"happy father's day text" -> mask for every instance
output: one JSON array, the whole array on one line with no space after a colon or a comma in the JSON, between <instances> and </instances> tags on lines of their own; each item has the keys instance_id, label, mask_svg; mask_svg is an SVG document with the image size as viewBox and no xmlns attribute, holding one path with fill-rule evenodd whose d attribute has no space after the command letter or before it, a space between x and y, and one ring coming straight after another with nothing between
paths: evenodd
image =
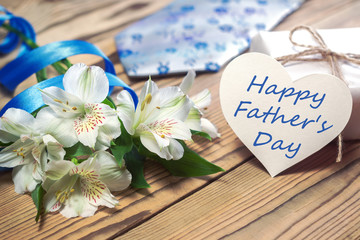
<instances>
[{"instance_id":1,"label":"happy father's day text","mask_svg":"<svg viewBox=\"0 0 360 240\"><path fill-rule=\"evenodd\" d=\"M267 109L261 109L253 105L253 101L240 101L234 113L234 117L245 117L249 119L258 119L264 124L270 124L279 123L293 127L298 127L302 129L312 126L318 134L322 133L333 127L333 126L323 119L322 115L320 113L315 119L303 118L299 113L292 116L287 116L283 114L280 106L271 106ZM272 95L276 96L279 103L286 100L291 101L295 107L300 102L308 102L309 110L314 109L318 109L324 102L326 94L312 93L308 90L297 90L292 87L280 87L276 84L269 84L270 81L268 75L264 79L258 80L255 74L247 89L247 92L254 91L265 96ZM253 146L261 146L266 145L270 146L271 150L277 150L286 151L285 156L290 159L295 158L301 147L301 143L284 143L282 139L274 140L271 133L259 131L253 143Z\"/></svg>"}]
</instances>

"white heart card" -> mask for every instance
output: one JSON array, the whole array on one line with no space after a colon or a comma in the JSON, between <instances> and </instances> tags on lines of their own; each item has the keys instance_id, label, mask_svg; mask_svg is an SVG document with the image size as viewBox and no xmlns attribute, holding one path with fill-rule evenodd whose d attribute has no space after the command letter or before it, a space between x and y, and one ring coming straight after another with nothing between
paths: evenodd
<instances>
[{"instance_id":1,"label":"white heart card","mask_svg":"<svg viewBox=\"0 0 360 240\"><path fill-rule=\"evenodd\" d=\"M352 98L349 89L344 82L334 76L326 74L315 74L293 81L283 66L271 57L258 53L248 53L240 56L231 61L225 69L220 82L220 100L223 113L227 121L235 133L240 139L265 167L272 177L297 163L319 150L339 135L346 125L350 117L352 109Z\"/></svg>"}]
</instances>

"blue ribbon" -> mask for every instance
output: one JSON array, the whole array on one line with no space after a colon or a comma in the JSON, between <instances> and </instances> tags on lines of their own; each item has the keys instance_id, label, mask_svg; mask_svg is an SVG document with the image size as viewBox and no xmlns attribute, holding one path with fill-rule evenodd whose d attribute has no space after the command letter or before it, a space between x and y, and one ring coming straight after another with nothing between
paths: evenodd
<instances>
[{"instance_id":1,"label":"blue ribbon","mask_svg":"<svg viewBox=\"0 0 360 240\"><path fill-rule=\"evenodd\" d=\"M71 56L82 54L91 54L99 56L103 58L105 63L105 73L109 80L110 94L114 86L122 87L131 94L136 108L138 100L136 93L127 85L123 81L116 77L115 69L112 63L106 55L98 48L94 45L85 41L75 40L70 41L63 41L51 43L41 47L32 50L29 46L22 42L18 57L0 70L0 83L4 85L8 90L12 91L23 81L40 70L54 63ZM53 86L58 87L63 89L63 75L62 75L41 82L25 90L16 96L6 104L0 112L0 117L10 108L19 108L31 113L38 109L44 105L39 89L44 89ZM0 10L6 14L0 16L0 27L4 22L8 21L10 25L20 31L28 38L35 42L36 36L35 32L31 24L24 19L20 17L15 16L0 4ZM8 53L15 49L19 41L19 37L14 33L9 32L0 44L0 53ZM0 172L8 169L6 168L0 168Z\"/></svg>"},{"instance_id":2,"label":"blue ribbon","mask_svg":"<svg viewBox=\"0 0 360 240\"><path fill-rule=\"evenodd\" d=\"M9 25L15 28L19 31L21 32L28 38L35 42L36 40L36 35L34 30L32 26L28 21L23 18L16 16L15 16L5 8L4 7L0 5L0 11L1 11L5 13L5 15L0 15L0 27L4 22L8 21ZM6 54L11 52L12 51L16 48L20 40L19 37L14 33L9 32L7 35L0 44L0 53ZM22 43L18 55L20 56L26 52L32 50L29 46L24 43Z\"/></svg>"},{"instance_id":3,"label":"blue ribbon","mask_svg":"<svg viewBox=\"0 0 360 240\"><path fill-rule=\"evenodd\" d=\"M113 64L103 52L93 44L87 42L75 40L51 43L33 50L24 54L8 64L4 68L0 70L0 81L8 90L14 90L18 84L36 72L51 64L73 55L84 54L91 54L99 56L103 58L105 62L105 68L106 74L109 80L110 92L114 86L118 86L122 87L130 93L136 106L138 101L136 93L128 86L125 83L115 76L115 70ZM39 89L43 89L52 86L63 88L62 81L63 76L58 76L39 83L27 89L12 99L0 112L1 117L7 109L12 107L16 108L20 108L31 113L40 107L44 105Z\"/></svg>"},{"instance_id":4,"label":"blue ribbon","mask_svg":"<svg viewBox=\"0 0 360 240\"><path fill-rule=\"evenodd\" d=\"M91 54L99 56L103 58L105 62L105 71L112 74L116 75L113 64L103 52L93 44L84 41L76 40L72 40L68 41L63 41L51 43L35 49L22 55L3 67L0 71L0 81L8 90L13 91L16 87L19 84L33 74L52 64L68 57L81 54Z\"/></svg>"},{"instance_id":5,"label":"blue ribbon","mask_svg":"<svg viewBox=\"0 0 360 240\"><path fill-rule=\"evenodd\" d=\"M61 75L41 82L27 89L20 93L6 104L6 105L0 112L0 117L4 114L8 108L19 108L31 113L38 109L44 105L42 98L41 93L38 89L44 89L48 87L54 86L59 88L64 89L63 84L63 76L65 75ZM115 86L122 87L130 93L134 101L135 107L138 101L136 93L122 81L114 75L110 73L105 73L109 80L109 85L113 87Z\"/></svg>"}]
</instances>

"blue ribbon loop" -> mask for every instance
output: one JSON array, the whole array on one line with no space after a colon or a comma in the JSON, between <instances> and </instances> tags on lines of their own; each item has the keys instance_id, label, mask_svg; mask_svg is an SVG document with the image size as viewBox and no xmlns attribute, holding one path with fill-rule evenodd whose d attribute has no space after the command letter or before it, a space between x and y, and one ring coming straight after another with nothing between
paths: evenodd
<instances>
[{"instance_id":1,"label":"blue ribbon loop","mask_svg":"<svg viewBox=\"0 0 360 240\"><path fill-rule=\"evenodd\" d=\"M68 57L81 54L91 54L99 56L103 58L105 62L105 71L116 75L114 67L112 63L102 51L94 45L85 41L75 40L68 41L63 41L51 43L35 49L22 55L3 67L0 71L0 81L8 90L13 91L16 87L19 84L33 74L52 64Z\"/></svg>"},{"instance_id":2,"label":"blue ribbon loop","mask_svg":"<svg viewBox=\"0 0 360 240\"><path fill-rule=\"evenodd\" d=\"M44 106L40 90L38 89L44 89L48 87L54 86L59 88L64 89L62 80L64 75L61 75L41 82L27 89L20 93L6 104L6 105L0 112L0 117L4 114L8 108L19 108L31 113L43 106ZM110 73L105 73L109 80L109 85L114 87L115 86L122 87L130 93L134 101L135 107L137 104L137 97L135 92L122 81L114 75Z\"/></svg>"},{"instance_id":3,"label":"blue ribbon loop","mask_svg":"<svg viewBox=\"0 0 360 240\"><path fill-rule=\"evenodd\" d=\"M94 45L85 41L75 40L63 41L51 43L41 47L32 50L29 46L24 43L21 45L18 56L16 59L9 63L0 70L0 83L5 86L8 90L12 91L23 81L40 70L54 63L71 56L82 54L90 54L99 56L103 58L105 63L105 73L109 81L109 94L115 86L122 87L131 94L136 108L138 102L138 98L136 94L132 89L116 76L115 68L107 56L98 48ZM56 77L43 81L27 89L20 93L7 103L0 112L0 117L10 108L19 108L31 113L38 109L44 105L40 90L53 86L58 87L63 89L63 74ZM6 15L0 15L0 26L7 21L13 27L30 39L35 42L36 36L35 32L31 24L23 18L15 16L0 4L0 10ZM17 47L20 39L16 34L9 32L0 44L0 53L8 54ZM5 171L8 169L0 167L0 171Z\"/></svg>"},{"instance_id":4,"label":"blue ribbon loop","mask_svg":"<svg viewBox=\"0 0 360 240\"><path fill-rule=\"evenodd\" d=\"M33 74L50 65L71 56L82 54L90 54L99 56L103 58L105 63L105 71L109 80L110 94L114 86L118 86L122 87L130 93L134 101L136 107L138 100L136 93L127 85L123 81L116 77L115 69L112 63L106 55L98 48L94 45L85 41L75 40L69 41L62 41L51 43L41 47L31 50L26 44L22 44L25 48L20 50L19 56L0 70L0 83L5 86L8 90L13 91L23 81ZM41 82L27 89L16 96L10 101L6 105L0 112L1 117L7 109L12 107L21 109L32 112L44 105L39 89L43 89L52 86L63 88L62 80L64 75L61 75ZM36 35L33 28L29 22L22 18L15 16L0 4L0 10L6 14L0 15L0 25L7 21L13 27L35 42ZM0 52L5 53L9 53L18 45L19 37L13 33L9 33L6 37L0 44Z\"/></svg>"},{"instance_id":5,"label":"blue ribbon loop","mask_svg":"<svg viewBox=\"0 0 360 240\"><path fill-rule=\"evenodd\" d=\"M4 15L0 15L0 27L4 22L8 21L9 25L16 29L34 42L36 41L36 35L34 30L32 26L28 21L23 18L16 16L15 16L5 8L4 7L0 5L0 11L5 13ZM7 35L2 41L0 44L0 53L6 54L11 52L12 51L16 48L20 40L19 37L14 33L9 32ZM20 56L26 52L32 50L29 46L24 43L22 43L18 55Z\"/></svg>"},{"instance_id":6,"label":"blue ribbon loop","mask_svg":"<svg viewBox=\"0 0 360 240\"><path fill-rule=\"evenodd\" d=\"M131 88L118 78L117 78L113 64L103 52L93 44L84 41L76 40L71 40L69 41L64 41L51 43L28 52L17 58L0 70L0 81L8 90L14 90L16 86L33 74L49 65L68 57L80 54L91 54L99 56L103 58L105 63L105 71L109 80L110 92L114 86L118 86L122 87L130 93L134 101L136 107L138 100L136 93ZM44 105L39 89L43 89L52 86L63 88L62 81L64 75L61 75L41 82L27 89L13 98L0 112L1 117L7 109L12 107L16 108L20 108L31 113L40 107Z\"/></svg>"}]
</instances>

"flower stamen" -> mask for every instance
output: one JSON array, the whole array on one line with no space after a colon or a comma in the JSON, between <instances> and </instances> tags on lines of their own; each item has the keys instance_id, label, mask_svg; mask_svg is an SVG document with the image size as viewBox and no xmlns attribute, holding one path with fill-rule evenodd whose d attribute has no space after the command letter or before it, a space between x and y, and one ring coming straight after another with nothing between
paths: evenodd
<instances>
[{"instance_id":1,"label":"flower stamen","mask_svg":"<svg viewBox=\"0 0 360 240\"><path fill-rule=\"evenodd\" d=\"M144 100L144 102L145 100L148 105L150 103L152 99L152 95L150 93L148 94L147 95Z\"/></svg>"},{"instance_id":2,"label":"flower stamen","mask_svg":"<svg viewBox=\"0 0 360 240\"><path fill-rule=\"evenodd\" d=\"M143 111L145 107L145 105L150 103L152 99L152 97L151 93L148 93L145 98L141 104L141 111Z\"/></svg>"},{"instance_id":3,"label":"flower stamen","mask_svg":"<svg viewBox=\"0 0 360 240\"><path fill-rule=\"evenodd\" d=\"M58 200L62 205L65 201L66 200L67 200L71 194L72 193L76 190L72 188L73 189L69 190L57 191L55 194L57 202Z\"/></svg>"}]
</instances>

